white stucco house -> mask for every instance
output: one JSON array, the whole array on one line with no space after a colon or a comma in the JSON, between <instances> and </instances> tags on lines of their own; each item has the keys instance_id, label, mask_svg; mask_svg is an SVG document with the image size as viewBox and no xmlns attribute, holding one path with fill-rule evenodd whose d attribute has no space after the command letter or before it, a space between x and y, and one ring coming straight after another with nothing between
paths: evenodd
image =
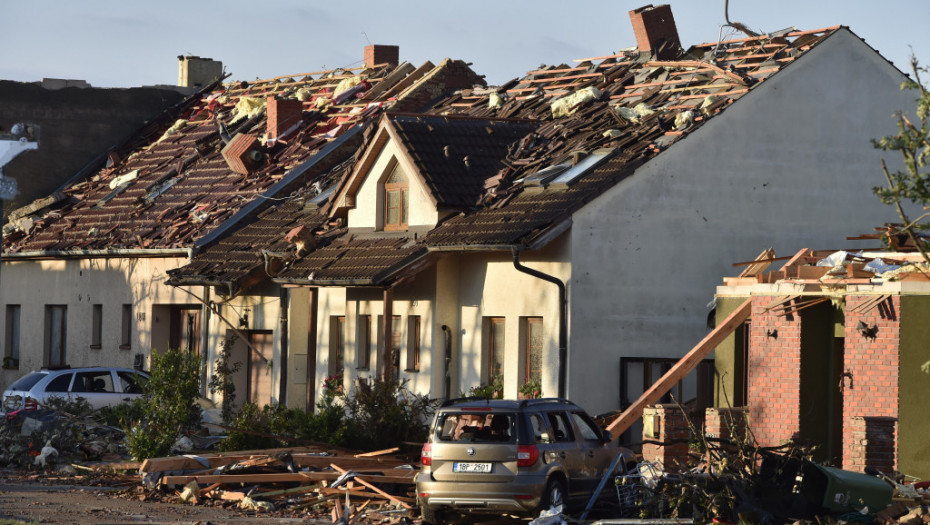
<instances>
[{"instance_id":1,"label":"white stucco house","mask_svg":"<svg viewBox=\"0 0 930 525\"><path fill-rule=\"evenodd\" d=\"M663 37L640 41L641 50L540 69L497 89L466 90L435 105L430 115L387 114L370 133L354 164L328 176L333 183L321 193L308 189L195 257L190 265L170 272L172 284L230 290L237 302L288 305L261 329L280 332L288 345L271 359L282 367L271 380L288 405L311 408L324 377L338 375L349 385L356 378L384 374L407 380L409 389L437 397L456 397L500 374L505 397L516 397L527 381L539 381L544 396L565 395L594 412L612 411L637 395L668 363L678 359L704 336L712 297L706 292L738 261L752 260L765 242L784 254L892 220L895 215L872 195L871 188L882 183L878 154L869 139L894 132L893 112L913 106L913 96L898 90L904 75L846 27L747 38L681 49L662 25ZM712 377L690 378L682 386L684 401L701 396ZM637 11L632 20L646 37L658 30Z\"/></svg>"}]
</instances>

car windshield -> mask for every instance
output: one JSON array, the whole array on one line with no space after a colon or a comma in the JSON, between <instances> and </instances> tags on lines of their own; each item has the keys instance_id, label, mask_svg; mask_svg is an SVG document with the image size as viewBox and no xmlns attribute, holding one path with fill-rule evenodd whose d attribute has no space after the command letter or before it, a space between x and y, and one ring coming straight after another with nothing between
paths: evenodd
<instances>
[{"instance_id":1,"label":"car windshield","mask_svg":"<svg viewBox=\"0 0 930 525\"><path fill-rule=\"evenodd\" d=\"M48 375L48 372L33 372L15 382L10 388L10 390L17 391L28 391L43 378Z\"/></svg>"},{"instance_id":2,"label":"car windshield","mask_svg":"<svg viewBox=\"0 0 930 525\"><path fill-rule=\"evenodd\" d=\"M504 413L489 414L485 413L449 413L441 414L437 423L437 428L439 432L439 439L443 441L486 442L512 442L514 438L514 414Z\"/></svg>"}]
</instances>

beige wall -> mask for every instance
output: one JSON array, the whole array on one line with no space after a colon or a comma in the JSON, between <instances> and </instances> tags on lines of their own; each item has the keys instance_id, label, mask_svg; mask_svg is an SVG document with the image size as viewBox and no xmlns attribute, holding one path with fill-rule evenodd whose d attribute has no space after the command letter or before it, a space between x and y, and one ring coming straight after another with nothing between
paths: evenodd
<instances>
[{"instance_id":1,"label":"beige wall","mask_svg":"<svg viewBox=\"0 0 930 525\"><path fill-rule=\"evenodd\" d=\"M356 206L348 212L348 225L352 228L367 228L380 229L383 212L382 192L378 190L382 179L388 175L387 171L393 158L397 160L409 182L409 193L408 226L434 226L438 220L438 213L419 177L415 175L417 169L407 161L393 141L389 141L381 151L356 195Z\"/></svg>"},{"instance_id":2,"label":"beige wall","mask_svg":"<svg viewBox=\"0 0 930 525\"><path fill-rule=\"evenodd\" d=\"M153 327L166 320L156 318L157 304L196 304L197 300L180 289L165 285L166 270L186 264L186 257L136 258L132 259L110 258L27 261L5 259L0 272L0 336L7 331L5 312L7 305L21 305L19 370L3 370L0 374L0 388L6 388L11 382L28 372L43 367L46 305L63 305L67 306L66 363L74 367L103 365L131 367L136 353L148 355L154 342ZM95 304L103 305L101 349L90 349L93 308ZM120 349L123 304L131 304L133 321L129 349ZM201 291L197 288L193 293L200 295Z\"/></svg>"}]
</instances>

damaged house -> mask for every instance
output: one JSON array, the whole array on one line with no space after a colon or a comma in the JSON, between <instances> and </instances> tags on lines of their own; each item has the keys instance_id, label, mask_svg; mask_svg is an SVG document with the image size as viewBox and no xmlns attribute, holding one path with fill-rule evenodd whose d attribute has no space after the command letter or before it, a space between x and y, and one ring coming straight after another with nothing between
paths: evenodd
<instances>
[{"instance_id":1,"label":"damaged house","mask_svg":"<svg viewBox=\"0 0 930 525\"><path fill-rule=\"evenodd\" d=\"M893 130L892 112L913 106L912 96L898 90L904 75L846 27L781 32L681 48L668 5L631 11L639 49L537 69L500 87L462 90L434 105L428 116L387 112L369 132L354 162L330 172L321 194L309 187L272 207L254 222L198 253L189 265L170 272L170 284L239 295L242 302L277 301L287 318L251 318L249 327L271 334L281 332L289 344L275 348L275 383L291 406L311 406L325 376L339 376L348 386L356 377L398 377L414 390L437 397L455 397L500 376L504 397L565 395L596 413L614 409L634 398L705 333L711 295L699 283L713 283L731 261L750 259L755 246L772 240L783 251L829 242L851 226L865 228L892 218L870 193L881 177L878 156L868 141ZM711 404L713 395L712 374L682 382L682 397Z\"/></svg>"},{"instance_id":2,"label":"damaged house","mask_svg":"<svg viewBox=\"0 0 930 525\"><path fill-rule=\"evenodd\" d=\"M930 310L930 281L923 257L913 249L890 252L873 241L871 250L853 252L803 249L783 263L770 252L737 277L728 277L717 289L717 315L720 320L748 299L751 303L751 316L715 350L719 381L717 396L746 412L751 430L761 446L775 446L788 441L819 444L815 458L859 472L867 466L886 472L898 471L924 479L930 476L930 462L926 442L928 427L922 400L930 367L928 314Z\"/></svg>"},{"instance_id":3,"label":"damaged house","mask_svg":"<svg viewBox=\"0 0 930 525\"><path fill-rule=\"evenodd\" d=\"M229 303L229 290L166 286L166 271L187 264L191 256L253 218L267 206L312 182L353 156L361 142L361 130L387 107L414 112L453 90L484 84L463 62L446 59L440 65L399 63L397 46L367 46L364 66L251 81L209 84L176 108L175 116L159 128L148 128L124 147L110 152L106 166L75 181L51 197L13 211L4 229L0 290L4 361L0 389L28 371L39 367L100 365L147 366L149 352L174 347L201 353L219 348L228 328L239 334L250 350L252 383L242 390L245 399L266 404L280 397L269 381L283 361L273 358L282 342L275 327L281 316L277 292L269 299L261 288L253 289L252 302Z\"/></svg>"}]
</instances>

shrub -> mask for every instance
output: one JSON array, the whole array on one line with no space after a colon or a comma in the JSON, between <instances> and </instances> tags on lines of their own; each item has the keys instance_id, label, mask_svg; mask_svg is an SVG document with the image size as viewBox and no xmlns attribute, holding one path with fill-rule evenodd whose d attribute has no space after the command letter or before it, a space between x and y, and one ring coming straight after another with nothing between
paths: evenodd
<instances>
[{"instance_id":1,"label":"shrub","mask_svg":"<svg viewBox=\"0 0 930 525\"><path fill-rule=\"evenodd\" d=\"M241 369L242 362L231 363L233 345L234 341L233 337L227 337L222 343L220 352L215 364L215 371L211 376L208 386L211 393L215 394L219 393L222 397L221 406L221 419L225 425L229 425L235 417L234 409L235 405L235 384L231 377Z\"/></svg>"},{"instance_id":2,"label":"shrub","mask_svg":"<svg viewBox=\"0 0 930 525\"><path fill-rule=\"evenodd\" d=\"M492 399L499 399L503 398L503 376L499 375L495 375L488 384L483 384L473 387L469 390L468 394L462 397L472 397Z\"/></svg>"},{"instance_id":3,"label":"shrub","mask_svg":"<svg viewBox=\"0 0 930 525\"><path fill-rule=\"evenodd\" d=\"M126 429L129 452L136 460L167 455L181 431L198 428L201 418L201 408L196 402L200 389L200 360L198 355L177 349L173 349L161 354L152 351L151 360L151 377L144 387L142 397L132 402L139 405L128 410L139 410L142 416Z\"/></svg>"}]
</instances>

